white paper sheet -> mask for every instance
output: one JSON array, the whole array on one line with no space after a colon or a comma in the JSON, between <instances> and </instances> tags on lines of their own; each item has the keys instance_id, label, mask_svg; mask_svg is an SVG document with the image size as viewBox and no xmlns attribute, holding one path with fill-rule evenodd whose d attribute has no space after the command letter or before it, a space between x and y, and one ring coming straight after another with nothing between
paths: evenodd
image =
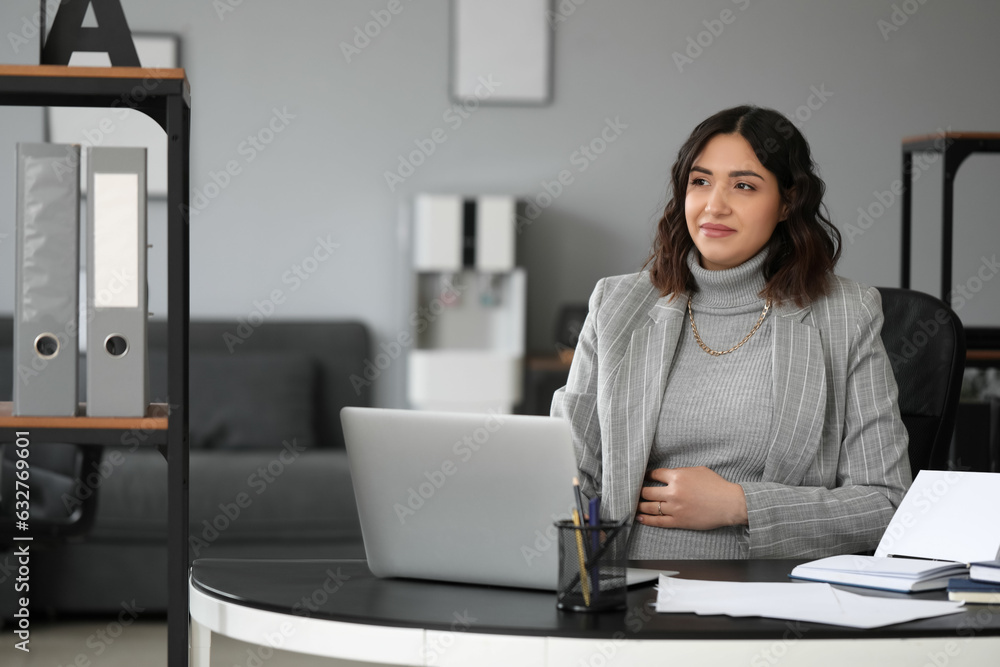
<instances>
[{"instance_id":1,"label":"white paper sheet","mask_svg":"<svg viewBox=\"0 0 1000 667\"><path fill-rule=\"evenodd\" d=\"M757 616L830 624L865 629L955 613L962 611L962 602L895 599L859 595L839 590L825 583L743 582L723 582L679 579L660 575L655 610L662 613L695 613L699 615L727 615L736 617Z\"/></svg>"},{"instance_id":2,"label":"white paper sheet","mask_svg":"<svg viewBox=\"0 0 1000 667\"><path fill-rule=\"evenodd\" d=\"M886 530L875 553L877 557L896 555L963 562L990 560L1000 557L1000 528L995 518L995 508L1000 506L1000 473L987 473L921 470L897 509Z\"/></svg>"}]
</instances>

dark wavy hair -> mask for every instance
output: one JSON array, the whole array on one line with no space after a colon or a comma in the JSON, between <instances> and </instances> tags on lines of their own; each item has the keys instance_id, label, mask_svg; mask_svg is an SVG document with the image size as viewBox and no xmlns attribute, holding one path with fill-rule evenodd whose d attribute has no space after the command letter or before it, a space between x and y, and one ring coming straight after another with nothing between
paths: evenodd
<instances>
[{"instance_id":1,"label":"dark wavy hair","mask_svg":"<svg viewBox=\"0 0 1000 667\"><path fill-rule=\"evenodd\" d=\"M689 234L685 213L685 200L692 164L710 140L719 134L739 134L748 142L763 166L776 176L782 202L788 205L788 218L777 225L766 247L767 253L762 269L766 282L762 295L777 304L790 299L800 306L828 292L831 274L841 254L842 238L830 220L823 200L825 185L817 174L807 141L795 126L782 114L772 109L752 106L739 106L719 112L698 125L680 149L671 170L672 197L659 221L651 255L644 266L649 268L651 281L663 296L680 292L694 293L698 290L685 258L695 243Z\"/></svg>"}]
</instances>

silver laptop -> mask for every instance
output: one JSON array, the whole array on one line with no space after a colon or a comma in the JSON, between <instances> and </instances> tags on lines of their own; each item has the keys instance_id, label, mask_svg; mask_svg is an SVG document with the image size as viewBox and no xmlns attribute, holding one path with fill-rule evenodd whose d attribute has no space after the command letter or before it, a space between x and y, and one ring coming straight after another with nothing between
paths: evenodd
<instances>
[{"instance_id":1,"label":"silver laptop","mask_svg":"<svg viewBox=\"0 0 1000 667\"><path fill-rule=\"evenodd\" d=\"M558 547L552 522L569 517L575 502L571 478L578 475L569 424L561 419L537 416L455 413L348 407L340 412L369 568L377 575L556 590Z\"/></svg>"}]
</instances>

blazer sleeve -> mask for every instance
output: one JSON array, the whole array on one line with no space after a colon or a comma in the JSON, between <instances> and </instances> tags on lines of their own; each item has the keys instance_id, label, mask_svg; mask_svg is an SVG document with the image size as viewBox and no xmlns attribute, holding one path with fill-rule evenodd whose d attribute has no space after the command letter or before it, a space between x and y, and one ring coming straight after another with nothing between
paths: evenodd
<instances>
[{"instance_id":1,"label":"blazer sleeve","mask_svg":"<svg viewBox=\"0 0 1000 667\"><path fill-rule=\"evenodd\" d=\"M601 279L597 284L589 300L589 309L578 340L566 385L554 393L550 412L551 416L567 419L570 423L580 478L582 492L590 499L601 494L602 482L602 449L601 432L597 409L597 399L599 376L598 315L603 295L605 280Z\"/></svg>"},{"instance_id":2,"label":"blazer sleeve","mask_svg":"<svg viewBox=\"0 0 1000 667\"><path fill-rule=\"evenodd\" d=\"M845 391L844 420L837 467L835 488L790 486L769 482L744 483L749 529L744 532L748 558L813 556L869 551L876 547L911 481L907 450L908 436L899 414L896 383L880 334L884 319L879 292L872 287L862 293L853 340L849 347Z\"/></svg>"}]
</instances>

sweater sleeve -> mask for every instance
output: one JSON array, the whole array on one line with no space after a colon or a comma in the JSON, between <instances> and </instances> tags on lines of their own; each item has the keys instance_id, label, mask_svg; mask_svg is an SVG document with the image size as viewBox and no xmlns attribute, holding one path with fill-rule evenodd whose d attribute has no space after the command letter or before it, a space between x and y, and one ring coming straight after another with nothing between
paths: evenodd
<instances>
[{"instance_id":1,"label":"sweater sleeve","mask_svg":"<svg viewBox=\"0 0 1000 667\"><path fill-rule=\"evenodd\" d=\"M811 557L871 550L875 548L911 481L907 450L908 436L899 414L896 383L880 335L883 319L880 294L873 287L863 293L856 328L850 348L846 381L843 437L840 444L835 488L789 486L768 482L743 483L749 524L745 537L748 558L789 557Z\"/></svg>"}]
</instances>

